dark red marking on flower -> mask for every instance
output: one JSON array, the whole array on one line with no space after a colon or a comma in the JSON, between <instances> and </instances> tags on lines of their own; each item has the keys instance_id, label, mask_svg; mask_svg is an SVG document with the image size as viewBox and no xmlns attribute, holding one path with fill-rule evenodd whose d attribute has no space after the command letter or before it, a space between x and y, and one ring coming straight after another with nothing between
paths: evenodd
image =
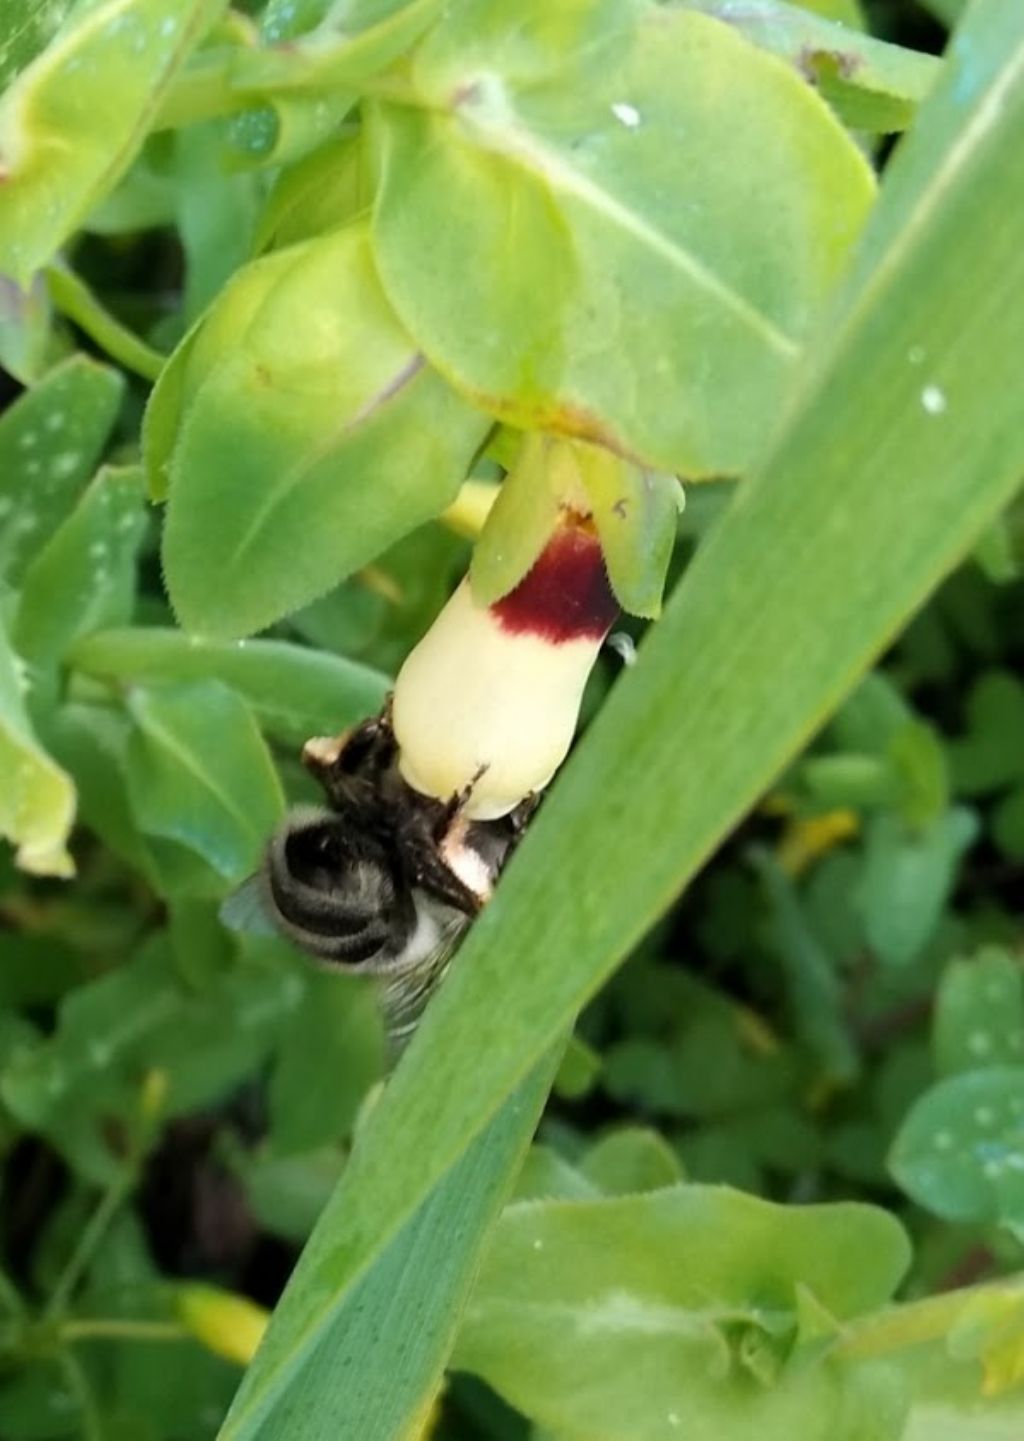
<instances>
[{"instance_id":1,"label":"dark red marking on flower","mask_svg":"<svg viewBox=\"0 0 1024 1441\"><path fill-rule=\"evenodd\" d=\"M583 639L598 641L606 634L617 616L619 608L610 588L599 541L589 528L567 526L557 531L523 580L507 595L491 606L491 612L504 630L518 634L531 634L555 644Z\"/></svg>"}]
</instances>

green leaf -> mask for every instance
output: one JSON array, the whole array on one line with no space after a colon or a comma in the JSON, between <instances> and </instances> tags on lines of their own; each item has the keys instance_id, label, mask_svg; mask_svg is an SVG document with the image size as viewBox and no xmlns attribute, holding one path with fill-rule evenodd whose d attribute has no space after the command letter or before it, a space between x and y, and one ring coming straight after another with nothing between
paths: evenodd
<instances>
[{"instance_id":1,"label":"green leaf","mask_svg":"<svg viewBox=\"0 0 1024 1441\"><path fill-rule=\"evenodd\" d=\"M328 142L300 161L284 169L273 186L257 226L253 247L255 254L271 248L277 249L306 240L355 220L368 209L371 198L365 174L364 148L361 135L347 135Z\"/></svg>"},{"instance_id":2,"label":"green leaf","mask_svg":"<svg viewBox=\"0 0 1024 1441\"><path fill-rule=\"evenodd\" d=\"M94 203L113 187L139 148L158 105L178 67L223 7L223 0L99 0L74 12L55 39L18 77L0 100L0 160L6 173L0 196L0 269L23 283L56 252Z\"/></svg>"},{"instance_id":3,"label":"green leaf","mask_svg":"<svg viewBox=\"0 0 1024 1441\"><path fill-rule=\"evenodd\" d=\"M509 1207L498 1222L456 1347L455 1364L476 1372L532 1419L576 1434L652 1440L680 1431L699 1440L832 1435L861 1436L839 1402L846 1378L805 1369L772 1387L753 1386L742 1362L743 1339L759 1336L765 1346L794 1324L798 1286L806 1287L835 1315L845 1319L888 1301L909 1260L909 1246L898 1224L881 1211L855 1206L784 1208L724 1189L678 1185L651 1193L609 1200L530 1202Z\"/></svg>"},{"instance_id":4,"label":"green leaf","mask_svg":"<svg viewBox=\"0 0 1024 1441\"><path fill-rule=\"evenodd\" d=\"M656 1131L633 1125L611 1132L590 1148L580 1164L581 1173L602 1193L610 1196L655 1190L674 1185L682 1180L682 1168L678 1155Z\"/></svg>"},{"instance_id":5,"label":"green leaf","mask_svg":"<svg viewBox=\"0 0 1024 1441\"><path fill-rule=\"evenodd\" d=\"M975 813L959 806L945 813L923 832L913 832L897 817L885 814L875 817L867 830L865 861L860 897L867 939L881 960L895 967L913 962L933 933L952 890L961 858L977 838L979 827Z\"/></svg>"},{"instance_id":6,"label":"green leaf","mask_svg":"<svg viewBox=\"0 0 1024 1441\"><path fill-rule=\"evenodd\" d=\"M17 586L31 557L38 551L73 507L85 483L91 475L113 425L124 387L121 374L82 356L73 356L48 374L0 415L0 576Z\"/></svg>"},{"instance_id":7,"label":"green leaf","mask_svg":"<svg viewBox=\"0 0 1024 1441\"><path fill-rule=\"evenodd\" d=\"M441 0L352 0L341 8L328 7L323 21L307 33L296 36L296 7L278 6L276 14L269 11L263 25L263 37L276 45L241 53L232 70L232 84L241 91L277 91L355 87L396 60L416 42L442 9Z\"/></svg>"},{"instance_id":8,"label":"green leaf","mask_svg":"<svg viewBox=\"0 0 1024 1441\"><path fill-rule=\"evenodd\" d=\"M0 835L17 847L16 862L22 869L41 875L69 876L74 868L66 847L75 812L75 790L71 779L41 747L31 727L24 703L26 684L22 662L11 649L5 632L0 624L0 778Z\"/></svg>"},{"instance_id":9,"label":"green leaf","mask_svg":"<svg viewBox=\"0 0 1024 1441\"><path fill-rule=\"evenodd\" d=\"M304 990L296 972L272 963L241 965L199 996L187 990L176 976L165 937L159 937L129 964L72 991L62 1003L54 1036L13 1056L0 1078L2 1097L24 1126L49 1136L82 1174L101 1184L118 1172L126 1129L138 1118L140 1087L147 1072L157 1068L165 1073L167 1086L164 1103L168 1115L183 1114L219 1099L264 1060Z\"/></svg>"},{"instance_id":10,"label":"green leaf","mask_svg":"<svg viewBox=\"0 0 1024 1441\"><path fill-rule=\"evenodd\" d=\"M946 969L937 995L933 1034L933 1045L937 1069L944 1075L970 1070L977 1066L1024 1063L1024 975L1020 966L1007 951L991 945L968 960L953 961Z\"/></svg>"},{"instance_id":11,"label":"green leaf","mask_svg":"<svg viewBox=\"0 0 1024 1441\"><path fill-rule=\"evenodd\" d=\"M7 277L0 277L0 366L25 386L37 381L45 371L51 344L51 309L47 288L42 276L36 276L25 290Z\"/></svg>"},{"instance_id":12,"label":"green leaf","mask_svg":"<svg viewBox=\"0 0 1024 1441\"><path fill-rule=\"evenodd\" d=\"M758 454L792 380L796 358L848 256L873 197L867 164L822 103L797 76L713 19L640 1L620 6L580 5L556 20L539 1L490 0L486 6L455 6L416 54L412 79L427 108L378 106L375 122L381 178L374 232L376 254L388 298L435 365L478 402L523 428L546 428L602 443L652 466L696 476L741 470Z\"/></svg>"},{"instance_id":13,"label":"green leaf","mask_svg":"<svg viewBox=\"0 0 1024 1441\"><path fill-rule=\"evenodd\" d=\"M231 686L251 707L263 730L286 745L299 746L315 734L335 734L381 709L391 679L369 667L322 651L275 640L220 642L192 639L171 628L141 627L104 631L87 637L74 648L71 659L76 668L92 676L156 687L185 681L217 679Z\"/></svg>"},{"instance_id":14,"label":"green leaf","mask_svg":"<svg viewBox=\"0 0 1024 1441\"><path fill-rule=\"evenodd\" d=\"M1024 1066L996 1065L951 1076L926 1092L911 1109L894 1143L888 1166L897 1183L920 1205L947 1220L961 1222L1002 1221L1019 1237L1024 1236Z\"/></svg>"},{"instance_id":15,"label":"green leaf","mask_svg":"<svg viewBox=\"0 0 1024 1441\"><path fill-rule=\"evenodd\" d=\"M439 513L452 499L489 424L430 370L395 320L376 280L365 227L355 225L252 263L229 286L194 339L177 381L154 391L149 439L159 447L174 425L166 411L180 407L164 543L165 574L172 600L185 626L220 638L256 630L315 597L421 522Z\"/></svg>"},{"instance_id":16,"label":"green leaf","mask_svg":"<svg viewBox=\"0 0 1024 1441\"><path fill-rule=\"evenodd\" d=\"M0 22L0 88L5 88L19 71L44 48L61 25L72 6L74 0L55 0L52 4L40 5L37 0L6 0Z\"/></svg>"},{"instance_id":17,"label":"green leaf","mask_svg":"<svg viewBox=\"0 0 1024 1441\"><path fill-rule=\"evenodd\" d=\"M734 25L746 38L792 64L835 108L844 123L854 129L891 133L905 129L936 81L941 68L941 58L886 43L852 29L848 18L836 15L831 18L807 14L824 6L788 3L784 0L745 0L740 7L728 0L684 0L686 6Z\"/></svg>"},{"instance_id":18,"label":"green leaf","mask_svg":"<svg viewBox=\"0 0 1024 1441\"><path fill-rule=\"evenodd\" d=\"M1024 685L1014 673L1003 670L990 670L982 673L967 698L967 733L964 738L951 744L950 755L954 783L958 793L970 796L989 793L1024 779L1024 756L1016 742L1024 732Z\"/></svg>"},{"instance_id":19,"label":"green leaf","mask_svg":"<svg viewBox=\"0 0 1024 1441\"><path fill-rule=\"evenodd\" d=\"M262 850L284 807L282 791L267 748L245 703L222 682L211 680L164 689L135 691L128 700L137 728L127 747L128 790L139 826L148 835L169 839L196 852L228 883L237 884L257 867Z\"/></svg>"},{"instance_id":20,"label":"green leaf","mask_svg":"<svg viewBox=\"0 0 1024 1441\"><path fill-rule=\"evenodd\" d=\"M34 559L26 573L12 636L21 653L32 662L43 664L57 661L77 638L103 626L128 620L134 607L137 552L147 524L142 469L138 466L102 468L76 507Z\"/></svg>"},{"instance_id":21,"label":"green leaf","mask_svg":"<svg viewBox=\"0 0 1024 1441\"><path fill-rule=\"evenodd\" d=\"M796 752L1016 489L1024 469L1024 413L1019 402L1024 333L1024 173L1015 162L1024 144L1024 11L982 4L969 16L953 61L890 166L857 281L809 364L804 387L763 466L699 549L692 566L558 780L370 1116L338 1190L324 1212L238 1396L220 1441L247 1441L288 1415L289 1384L359 1285L375 1296L388 1278L374 1264L432 1189L452 1168L538 1058ZM386 1397L398 1355L380 1343L375 1382ZM939 415L921 400L929 383L941 387L948 404ZM355 1354L355 1335L329 1347L339 1369ZM995 185L1004 199L1000 226L992 225L988 200ZM629 848L608 843L627 834Z\"/></svg>"}]
</instances>

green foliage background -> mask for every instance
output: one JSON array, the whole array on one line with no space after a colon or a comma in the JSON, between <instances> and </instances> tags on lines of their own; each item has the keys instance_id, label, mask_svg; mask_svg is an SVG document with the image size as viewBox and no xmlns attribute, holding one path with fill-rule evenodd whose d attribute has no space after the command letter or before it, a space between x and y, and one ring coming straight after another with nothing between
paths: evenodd
<instances>
[{"instance_id":1,"label":"green foliage background","mask_svg":"<svg viewBox=\"0 0 1024 1441\"><path fill-rule=\"evenodd\" d=\"M0 857L0 1436L7 1438L527 1438L537 1441L1016 1441L1024 1432L1024 974L1018 913L1024 852L1024 681L1020 680L1024 317L1024 18L996 0L974 0L942 63L935 55L965 6L709 0L664 6L621 0L217 4L214 0L9 0L0 17L0 367L0 831L10 842ZM478 595L500 595L530 566L552 507L544 466L556 452L588 489L638 665L603 653L585 700L583 740L392 1078L371 989L312 969L273 938L225 931L218 905L251 872L286 805L314 798L297 749L378 709L396 669L471 562L451 505L466 477L503 488L472 560ZM292 1269L263 1346L240 1375Z\"/></svg>"}]
</instances>

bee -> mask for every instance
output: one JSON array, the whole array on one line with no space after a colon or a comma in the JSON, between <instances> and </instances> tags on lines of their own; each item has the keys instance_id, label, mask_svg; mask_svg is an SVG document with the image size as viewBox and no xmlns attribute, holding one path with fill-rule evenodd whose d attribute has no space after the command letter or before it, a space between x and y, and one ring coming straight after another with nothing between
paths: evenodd
<instances>
[{"instance_id":1,"label":"bee","mask_svg":"<svg viewBox=\"0 0 1024 1441\"><path fill-rule=\"evenodd\" d=\"M227 900L221 912L225 923L237 929L261 928L255 910L271 928L325 966L377 977L389 1040L396 1054L404 1046L473 920L492 895L500 873L518 843L537 801L531 795L509 814L493 821L468 820L464 812L473 787L444 801L415 791L401 775L388 703L382 712L336 738L313 738L303 747L302 760L324 789L327 806L300 808L288 815L268 844L262 869Z\"/></svg>"}]
</instances>

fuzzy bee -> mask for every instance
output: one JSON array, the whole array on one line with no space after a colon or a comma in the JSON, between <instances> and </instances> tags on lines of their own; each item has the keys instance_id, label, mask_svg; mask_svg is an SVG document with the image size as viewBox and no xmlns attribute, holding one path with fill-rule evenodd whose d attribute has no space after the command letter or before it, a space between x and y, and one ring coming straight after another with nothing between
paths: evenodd
<instances>
[{"instance_id":1,"label":"fuzzy bee","mask_svg":"<svg viewBox=\"0 0 1024 1441\"><path fill-rule=\"evenodd\" d=\"M536 802L532 796L499 820L470 820L464 812L473 787L444 801L417 792L401 775L388 705L382 713L337 738L314 738L304 746L303 761L325 790L327 807L299 809L289 815L269 842L262 870L227 900L221 914L229 926L252 929L255 910L279 933L324 965L378 977L388 1034L396 1051L407 1040L475 915L491 896L499 874L518 841Z\"/></svg>"}]
</instances>

